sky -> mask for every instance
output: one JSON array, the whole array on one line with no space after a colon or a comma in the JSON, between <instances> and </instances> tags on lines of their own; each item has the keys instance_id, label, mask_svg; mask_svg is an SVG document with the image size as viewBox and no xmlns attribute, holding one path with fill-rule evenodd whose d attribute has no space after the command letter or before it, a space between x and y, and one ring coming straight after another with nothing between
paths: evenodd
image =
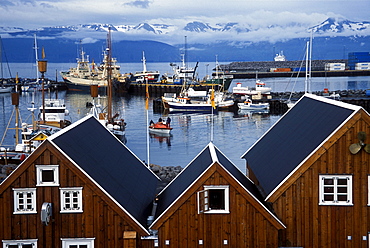
<instances>
[{"instance_id":1,"label":"sky","mask_svg":"<svg viewBox=\"0 0 370 248\"><path fill-rule=\"evenodd\" d=\"M272 26L279 25L283 26L295 24L292 33L298 33L294 28L303 27L308 28L321 23L329 17L347 19L353 21L370 21L370 0L253 0L188 0L184 1L174 0L110 0L104 1L96 0L0 0L0 27L17 27L27 29L35 29L44 27L99 23L118 25L136 25L143 22L159 24L184 25L189 22L196 21L204 22L213 25L220 23L238 22L250 27L259 28L258 37L268 36L272 39L282 37L290 38L290 34L283 29L267 30Z\"/></svg>"}]
</instances>

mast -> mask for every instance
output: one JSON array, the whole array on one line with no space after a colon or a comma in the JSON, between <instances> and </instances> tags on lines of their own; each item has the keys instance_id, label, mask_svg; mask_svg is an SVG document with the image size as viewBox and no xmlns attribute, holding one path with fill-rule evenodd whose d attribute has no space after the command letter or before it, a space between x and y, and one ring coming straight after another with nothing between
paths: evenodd
<instances>
[{"instance_id":1,"label":"mast","mask_svg":"<svg viewBox=\"0 0 370 248\"><path fill-rule=\"evenodd\" d=\"M309 70L308 66L309 67L308 61L309 57L308 59L309 55L308 56L309 48L309 41L307 41L306 46L306 68L305 72L306 70L305 77L305 93L309 92L308 91L308 80Z\"/></svg>"},{"instance_id":2,"label":"mast","mask_svg":"<svg viewBox=\"0 0 370 248\"><path fill-rule=\"evenodd\" d=\"M146 61L145 55L143 50L143 59L142 57L143 65L143 71L144 73L147 72Z\"/></svg>"},{"instance_id":3,"label":"mast","mask_svg":"<svg viewBox=\"0 0 370 248\"><path fill-rule=\"evenodd\" d=\"M39 76L38 61L38 48L37 43L36 32L34 35L34 41L35 57L36 73L36 78L37 82L39 80Z\"/></svg>"},{"instance_id":4,"label":"mast","mask_svg":"<svg viewBox=\"0 0 370 248\"><path fill-rule=\"evenodd\" d=\"M108 112L107 110L108 118L108 123L111 122L112 122L112 60L111 41L111 30L110 26L108 30L107 47L107 86L108 106Z\"/></svg>"},{"instance_id":5,"label":"mast","mask_svg":"<svg viewBox=\"0 0 370 248\"><path fill-rule=\"evenodd\" d=\"M309 59L309 75L308 73L309 79L309 85L308 89L310 93L311 91L311 79L312 63L312 49L313 35L313 31L311 28L310 44Z\"/></svg>"}]
</instances>

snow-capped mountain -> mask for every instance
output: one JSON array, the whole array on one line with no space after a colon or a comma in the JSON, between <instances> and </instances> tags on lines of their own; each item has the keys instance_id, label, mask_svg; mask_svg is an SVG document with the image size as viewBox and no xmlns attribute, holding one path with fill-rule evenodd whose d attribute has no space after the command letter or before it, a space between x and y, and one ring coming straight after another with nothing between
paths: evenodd
<instances>
[{"instance_id":1,"label":"snow-capped mountain","mask_svg":"<svg viewBox=\"0 0 370 248\"><path fill-rule=\"evenodd\" d=\"M167 24L160 24L142 23L135 25L126 25L94 24L84 24L69 26L44 27L34 30L26 30L19 28L0 27L0 34L7 34L13 37L30 35L32 33L36 33L40 36L51 37L64 37L68 36L68 33L74 33L73 37L79 33L83 34L94 32L102 32L106 33L109 26L114 31L118 33L123 33L129 36L130 34L135 36L140 35L172 36L177 33L181 32L181 35L195 33L206 33L210 32L213 34L237 33L239 34L251 32L257 32L260 30L272 29L281 27L274 25L270 25L266 27L254 27L251 25L243 23L219 23L212 25L211 24L198 21L188 22L185 26L178 26ZM287 29L300 28L303 32L307 32L307 30L313 30L314 34L333 36L333 34L340 36L344 35L347 36L351 34L356 35L370 35L370 22L355 22L347 20L338 20L333 18L330 18L315 26L307 28L301 27L301 25L297 23L293 23L283 28ZM285 40L286 36L280 39Z\"/></svg>"},{"instance_id":2,"label":"snow-capped mountain","mask_svg":"<svg viewBox=\"0 0 370 248\"><path fill-rule=\"evenodd\" d=\"M30 53L25 49L31 49L35 33L39 40L53 51L50 56L54 56L53 60L62 61L66 59L75 61L76 44L83 45L86 51L91 50L90 55L96 58L101 55L101 48L105 46L106 35L109 27L113 30L114 49L119 52L118 57L119 61L134 62L141 62L141 53L144 49L147 59L159 62L166 61L179 62L184 48L184 37L187 37L188 58L192 61L213 61L216 54L221 61L230 61L272 60L276 52L283 51L288 60L301 60L301 52L312 31L314 38L314 46L313 59L342 59L347 57L348 52L370 51L370 22L355 22L347 20L329 18L316 26L307 27L301 23L291 23L285 26L278 25L254 26L248 23L217 23L213 24L199 21L194 21L183 24L165 24L143 23L132 25L125 24L119 25L102 24L98 23L67 26L44 27L34 30L28 30L18 27L13 28L5 27L0 27L0 35L5 45L14 48L14 54L8 57L20 63L26 59L25 55Z\"/></svg>"},{"instance_id":3,"label":"snow-capped mountain","mask_svg":"<svg viewBox=\"0 0 370 248\"><path fill-rule=\"evenodd\" d=\"M338 34L346 32L346 31L357 32L367 31L367 35L368 33L369 35L370 26L370 22L355 22L347 20L337 20L333 18L329 18L320 24L313 27L312 28L312 29L314 33L325 34L334 33Z\"/></svg>"}]
</instances>

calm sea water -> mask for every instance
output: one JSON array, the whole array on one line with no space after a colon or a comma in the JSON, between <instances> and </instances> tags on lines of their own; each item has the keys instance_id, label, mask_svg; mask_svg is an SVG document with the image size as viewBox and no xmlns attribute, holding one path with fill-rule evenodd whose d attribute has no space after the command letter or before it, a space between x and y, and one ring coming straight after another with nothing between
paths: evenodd
<instances>
[{"instance_id":1,"label":"calm sea water","mask_svg":"<svg viewBox=\"0 0 370 248\"><path fill-rule=\"evenodd\" d=\"M163 166L180 166L184 167L213 139L214 144L237 166L245 172L245 161L240 158L249 147L261 137L281 116L266 113L262 114L246 112L235 112L221 111L214 115L208 114L168 114L172 120L171 124L173 128L171 137L149 136L149 162ZM126 146L142 160L148 161L147 144L147 114L151 120L156 121L161 117L167 117L166 113L160 113L153 111L151 101L148 114L145 108L145 101L143 96L125 95L114 99L114 111L118 112L127 123L126 136ZM327 87L330 91L353 89L370 89L370 77L341 77L339 78L312 78L311 91L322 90ZM93 101L89 94L71 93L67 91L60 91L57 98L63 98L70 113L71 122L75 122L86 115L89 109L85 103ZM275 91L304 91L304 78L295 79L287 78L267 78L262 80ZM0 134L3 134L11 118L13 110L10 93L0 94ZM20 98L20 111L22 122L31 122L31 115L27 109L34 99L36 106L41 106L41 92L34 93L24 93ZM33 77L34 65L30 64L9 64L20 77ZM75 64L57 64L49 63L47 77L52 78L54 70L54 79L57 72L67 69ZM158 70L162 73L172 71L168 63L147 64L149 70ZM207 63L199 63L199 78L210 73L215 64L211 62ZM122 64L121 72L131 72L143 70L140 62L132 64ZM14 145L14 130L9 130L1 145ZM234 80L231 87L240 82L247 86L253 86L255 82L254 78L244 80ZM51 92L46 97L56 98L55 93ZM14 127L14 117L10 123L10 127Z\"/></svg>"}]
</instances>

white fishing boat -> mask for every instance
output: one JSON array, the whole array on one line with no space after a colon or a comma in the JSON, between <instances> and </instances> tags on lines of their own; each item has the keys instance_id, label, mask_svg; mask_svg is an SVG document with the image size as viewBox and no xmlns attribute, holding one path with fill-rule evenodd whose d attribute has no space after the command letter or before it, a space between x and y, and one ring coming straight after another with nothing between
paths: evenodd
<instances>
[{"instance_id":1,"label":"white fishing boat","mask_svg":"<svg viewBox=\"0 0 370 248\"><path fill-rule=\"evenodd\" d=\"M12 87L8 87L2 86L0 88L0 93L10 93L12 91Z\"/></svg>"},{"instance_id":2,"label":"white fishing boat","mask_svg":"<svg viewBox=\"0 0 370 248\"><path fill-rule=\"evenodd\" d=\"M244 110L264 110L269 109L269 103L253 103L251 99L248 99L241 103L238 103L238 108Z\"/></svg>"},{"instance_id":3,"label":"white fishing boat","mask_svg":"<svg viewBox=\"0 0 370 248\"><path fill-rule=\"evenodd\" d=\"M186 90L182 90L179 96L175 96L170 99L162 98L163 103L168 107L170 112L197 112L208 113L217 112L218 106L217 102L215 101L214 94L208 94L207 91L197 91L190 87Z\"/></svg>"},{"instance_id":4,"label":"white fishing boat","mask_svg":"<svg viewBox=\"0 0 370 248\"><path fill-rule=\"evenodd\" d=\"M97 66L93 61L90 65L89 56L85 55L85 52L81 48L81 58L77 58L77 66L69 69L70 70L60 73L69 90L74 91L84 91L88 92L90 85L98 85L98 87L102 89L106 89L108 82L108 70L111 71L111 76L114 81L118 83L125 88L128 89L131 83L129 76L120 74L120 67L117 63L116 59L111 57L108 60L108 54L104 53L104 58L102 63ZM109 70L108 66L109 64L110 70Z\"/></svg>"},{"instance_id":5,"label":"white fishing boat","mask_svg":"<svg viewBox=\"0 0 370 248\"><path fill-rule=\"evenodd\" d=\"M247 87L249 86L244 87L243 88L242 83L238 82L234 88L233 86L232 92L233 94L240 95L251 95L266 94L270 94L271 92L271 88L266 86L266 84L262 81L256 78L255 87Z\"/></svg>"},{"instance_id":6,"label":"white fishing boat","mask_svg":"<svg viewBox=\"0 0 370 248\"><path fill-rule=\"evenodd\" d=\"M143 56L142 60L143 64L143 71L135 72L135 74L133 76L132 81L138 83L146 83L148 80L148 83L153 83L158 82L159 76L160 76L160 72L158 71L149 71L147 70L146 61L145 55L143 50Z\"/></svg>"}]
</instances>

